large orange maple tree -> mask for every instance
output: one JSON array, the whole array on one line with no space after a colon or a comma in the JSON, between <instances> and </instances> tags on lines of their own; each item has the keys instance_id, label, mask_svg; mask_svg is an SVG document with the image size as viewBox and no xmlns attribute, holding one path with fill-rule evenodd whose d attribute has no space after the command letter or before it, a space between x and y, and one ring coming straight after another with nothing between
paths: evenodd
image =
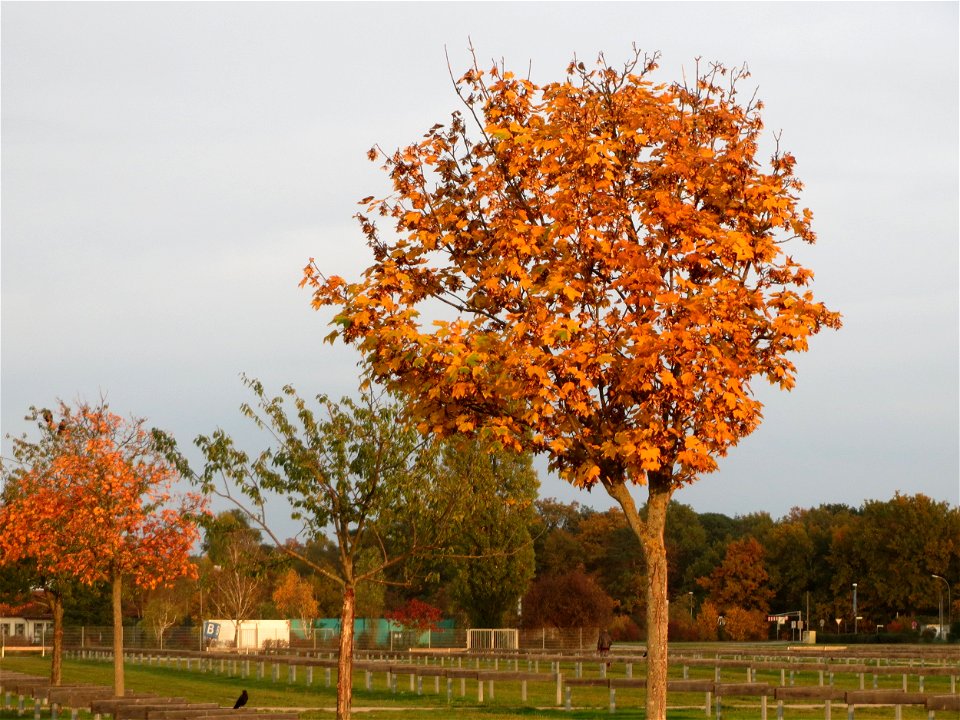
<instances>
[{"instance_id":1,"label":"large orange maple tree","mask_svg":"<svg viewBox=\"0 0 960 720\"><path fill-rule=\"evenodd\" d=\"M23 557L33 561L42 575L73 577L86 584L111 583L114 627L114 693L124 695L121 595L124 580L151 589L196 572L188 554L199 536L196 520L205 510L205 502L198 494L175 494L171 489L178 476L173 467L157 452L142 419L126 420L110 412L106 404L79 404L75 409L61 402L58 412L32 409L29 419L38 420L42 436L35 442L23 437L14 441L14 464L4 468L3 502L0 506L0 563L16 562ZM55 657L62 646L62 628L55 627Z\"/></svg>"},{"instance_id":2,"label":"large orange maple tree","mask_svg":"<svg viewBox=\"0 0 960 720\"><path fill-rule=\"evenodd\" d=\"M621 69L600 58L594 68L571 62L564 81L539 86L496 66L485 72L476 63L453 84L466 109L430 129L420 141L389 155L374 147L370 159L383 158L395 192L384 199L366 198L359 220L375 259L359 281L349 283L310 260L302 282L312 289L314 307L336 307L334 337L359 347L369 375L404 395L426 433L480 433L505 445L546 453L552 469L581 489L601 486L618 502L644 549L648 580L648 718L663 719L666 710L667 568L663 535L667 504L675 491L717 467L716 459L759 425L762 409L750 386L759 377L788 390L795 382L789 353L807 350L809 336L841 322L808 289L813 274L784 251L789 241L814 242L810 211L799 206L794 156L776 149L767 165L760 163L761 103L737 92L748 73L711 64L688 83L655 83L657 57L636 53ZM633 493L638 486L647 487L646 512L642 517ZM371 214L390 220L386 238Z\"/></svg>"}]
</instances>

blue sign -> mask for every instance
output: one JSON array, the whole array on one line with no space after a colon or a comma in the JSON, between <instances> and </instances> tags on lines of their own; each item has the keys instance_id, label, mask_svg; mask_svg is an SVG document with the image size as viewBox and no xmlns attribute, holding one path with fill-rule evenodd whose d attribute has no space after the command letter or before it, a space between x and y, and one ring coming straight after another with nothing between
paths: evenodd
<instances>
[{"instance_id":1,"label":"blue sign","mask_svg":"<svg viewBox=\"0 0 960 720\"><path fill-rule=\"evenodd\" d=\"M204 637L208 639L218 639L220 630L220 624L208 621L204 625Z\"/></svg>"}]
</instances>

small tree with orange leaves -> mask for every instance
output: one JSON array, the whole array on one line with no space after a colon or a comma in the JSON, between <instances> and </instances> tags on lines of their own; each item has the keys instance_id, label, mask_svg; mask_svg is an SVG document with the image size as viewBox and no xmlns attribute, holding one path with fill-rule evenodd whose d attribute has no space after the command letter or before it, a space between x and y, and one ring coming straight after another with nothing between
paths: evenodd
<instances>
[{"instance_id":1,"label":"small tree with orange leaves","mask_svg":"<svg viewBox=\"0 0 960 720\"><path fill-rule=\"evenodd\" d=\"M666 714L667 568L663 536L667 504L675 491L716 467L716 459L759 425L762 407L750 389L756 377L790 389L796 372L788 353L807 350L808 338L824 327L839 327L839 319L806 289L813 275L784 252L785 241L814 242L810 212L798 206L794 156L776 149L768 167L758 161L761 104L737 94L745 73L713 65L690 83L654 83L657 57L635 55L621 70L601 58L594 70L572 62L565 81L539 86L496 66L486 73L475 63L454 85L468 111L430 129L422 141L383 157L395 194L363 203L395 225L396 239L385 239L371 217L358 216L375 260L357 283L326 275L313 260L304 269L315 307L336 306L333 334L361 349L369 376L404 395L424 432L479 433L509 446L547 453L552 468L581 489L601 485L618 503L643 546L648 576L648 719L662 720ZM647 486L646 516L641 517L631 488Z\"/></svg>"},{"instance_id":2,"label":"small tree with orange leaves","mask_svg":"<svg viewBox=\"0 0 960 720\"><path fill-rule=\"evenodd\" d=\"M295 569L289 568L280 577L272 595L273 600L279 611L286 617L300 620L305 639L310 640L313 636L313 622L319 613L319 605L315 597L312 583L298 574Z\"/></svg>"},{"instance_id":3,"label":"small tree with orange leaves","mask_svg":"<svg viewBox=\"0 0 960 720\"><path fill-rule=\"evenodd\" d=\"M29 557L43 575L71 576L88 585L107 581L112 587L114 630L114 693L124 695L122 616L120 602L123 581L128 580L143 588L152 588L169 583L183 575L196 574L187 556L198 537L196 518L205 510L204 501L195 494L173 495L170 488L178 475L156 450L142 419L125 420L109 411L105 403L94 406L82 402L74 409L61 402L56 416L49 410L32 408L27 420L38 420L42 435L36 443L24 437L14 440L12 467L4 467L3 503L0 507L0 562L6 563ZM62 649L62 607L59 613L60 627L54 629L55 658Z\"/></svg>"}]
</instances>

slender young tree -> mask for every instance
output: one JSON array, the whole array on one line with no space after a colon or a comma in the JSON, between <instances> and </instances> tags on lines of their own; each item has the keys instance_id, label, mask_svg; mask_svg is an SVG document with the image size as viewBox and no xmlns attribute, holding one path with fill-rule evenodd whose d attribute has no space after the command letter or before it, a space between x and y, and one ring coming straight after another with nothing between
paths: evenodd
<instances>
[{"instance_id":1,"label":"slender young tree","mask_svg":"<svg viewBox=\"0 0 960 720\"><path fill-rule=\"evenodd\" d=\"M618 502L643 548L648 576L648 719L663 720L666 712L667 569L664 536L666 509L674 491L716 468L716 459L759 425L762 407L750 388L757 377L789 390L796 370L787 356L807 349L809 336L841 322L807 288L813 275L785 252L785 242L814 242L810 211L799 206L794 156L777 148L766 166L757 157L762 126L759 102L737 91L747 72L713 65L683 83L658 83L652 78L657 59L636 54L621 70L600 58L594 69L573 61L565 80L541 86L496 66L486 73L476 63L453 84L467 111L431 128L421 141L388 155L374 147L369 158L383 160L395 192L385 199L366 198L367 213L357 216L375 259L359 281L349 283L310 260L302 282L313 290L313 306L336 308L330 341L339 338L361 349L369 376L405 396L423 431L441 434L478 432L509 447L547 453L552 468L580 489L601 486ZM397 235L385 238L370 212L392 223ZM646 514L642 517L632 490L646 485Z\"/></svg>"},{"instance_id":2,"label":"slender young tree","mask_svg":"<svg viewBox=\"0 0 960 720\"><path fill-rule=\"evenodd\" d=\"M247 517L238 508L220 513L205 525L204 548L212 565L208 578L210 586L209 604L216 616L232 620L234 628L233 644L237 649L240 645L243 622L255 617L260 604L269 594L269 573L273 558L263 544L260 530L251 526Z\"/></svg>"},{"instance_id":3,"label":"slender young tree","mask_svg":"<svg viewBox=\"0 0 960 720\"><path fill-rule=\"evenodd\" d=\"M339 404L320 394L314 407L287 385L279 396L269 398L259 380L243 378L255 397L255 405L244 404L240 411L269 436L271 444L256 457L249 457L223 430L195 439L205 457L204 470L193 478L207 491L232 501L282 551L338 585L342 593L337 690L337 720L347 720L351 713L354 633L358 588L382 580L386 571L410 572L415 558L442 546L465 512L455 483L440 470L438 445L423 438L404 421L399 408L368 389L359 402L345 397ZM264 506L267 493L278 493L290 503L293 519L302 523L301 535L314 540L331 531L338 551L331 556L307 554L299 544L283 543L272 528ZM170 438L166 438L167 453L186 474L192 471Z\"/></svg>"},{"instance_id":4,"label":"slender young tree","mask_svg":"<svg viewBox=\"0 0 960 720\"><path fill-rule=\"evenodd\" d=\"M272 594L273 600L278 609L285 617L299 620L306 639L311 639L313 635L313 620L318 617L319 605L315 597L313 586L309 581L301 577L294 569L290 568L282 574Z\"/></svg>"},{"instance_id":5,"label":"slender young tree","mask_svg":"<svg viewBox=\"0 0 960 720\"><path fill-rule=\"evenodd\" d=\"M198 538L197 520L205 511L204 500L195 494L172 494L176 471L158 452L141 419L126 420L110 412L106 404L79 403L75 409L61 402L56 415L48 409L32 410L27 419L40 422L41 438L34 443L24 437L14 441L14 466L5 470L4 504L0 507L0 557L5 562L30 557L44 574L72 576L88 585L106 581L111 587L113 616L114 692L118 697L124 694L121 594L125 579L147 589L167 584L181 576L195 571L188 554Z\"/></svg>"},{"instance_id":6,"label":"slender young tree","mask_svg":"<svg viewBox=\"0 0 960 720\"><path fill-rule=\"evenodd\" d=\"M184 599L187 595L182 587L158 587L148 592L142 611L142 623L152 634L160 649L164 648L165 636L168 630L181 622L185 614Z\"/></svg>"}]
</instances>

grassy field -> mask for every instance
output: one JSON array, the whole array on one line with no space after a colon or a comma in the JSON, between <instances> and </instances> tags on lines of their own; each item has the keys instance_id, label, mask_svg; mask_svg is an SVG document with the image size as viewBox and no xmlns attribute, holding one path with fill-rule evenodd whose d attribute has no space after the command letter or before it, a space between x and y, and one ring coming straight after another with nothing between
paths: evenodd
<instances>
[{"instance_id":1,"label":"grassy field","mask_svg":"<svg viewBox=\"0 0 960 720\"><path fill-rule=\"evenodd\" d=\"M439 695L433 678L424 678L420 695L404 675L398 679L396 694L387 689L383 673L375 675L371 690L366 690L364 673L357 672L354 679L354 713L359 719L380 720L457 717L466 720L505 720L509 718L556 718L577 719L610 717L608 691L604 688L575 687L573 691L571 711L556 707L556 687L549 683L529 683L527 702L521 700L519 682L496 682L493 698L487 690L483 704L477 702L475 682L467 681L466 695L461 697L459 680L453 680L453 697L448 703L445 680L441 679ZM328 720L335 713L335 687L327 687L324 671L315 671L312 685L307 685L302 667L294 683L287 682L285 673L279 682L273 682L269 674L263 679L130 663L126 667L126 690L183 697L191 701L231 705L244 688L250 695L249 708L295 708L304 720ZM64 663L64 683L112 684L112 663L66 659ZM671 693L668 714L669 720L702 720L716 716L715 708L705 713L703 693ZM616 717L628 720L644 718L644 690L623 687L616 692ZM745 698L730 701L724 698L723 720L753 720L760 717L760 698ZM9 656L0 661L0 669L40 675L49 675L49 658ZM783 717L790 720L818 720L824 717L823 705L786 705ZM894 707L857 707L856 720L894 720ZM949 693L949 679L928 677L925 691L932 693ZM924 720L927 716L924 708L904 706L902 720ZM796 685L817 685L817 673L795 674ZM757 681L779 685L779 672L757 673ZM900 677L881 677L879 688L900 689ZM852 690L857 688L857 678L851 676L837 679L837 685ZM768 718L777 718L776 702L768 699ZM0 720L16 719L16 711L0 710ZM845 717L845 707L833 707L833 718ZM712 676L712 671L703 668L699 675L691 671L691 678ZM743 681L739 677L723 681Z\"/></svg>"}]
</instances>

